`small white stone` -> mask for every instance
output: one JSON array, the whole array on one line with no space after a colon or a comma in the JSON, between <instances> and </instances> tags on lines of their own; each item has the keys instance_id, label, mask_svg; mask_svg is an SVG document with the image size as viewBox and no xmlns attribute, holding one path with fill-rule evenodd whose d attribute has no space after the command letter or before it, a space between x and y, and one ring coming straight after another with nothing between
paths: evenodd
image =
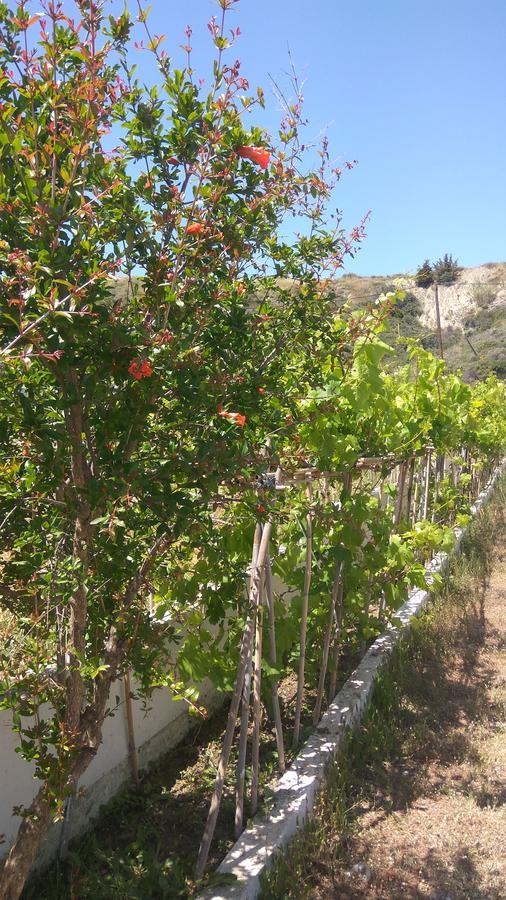
<instances>
[{"instance_id":1,"label":"small white stone","mask_svg":"<svg viewBox=\"0 0 506 900\"><path fill-rule=\"evenodd\" d=\"M368 885L372 879L372 869L366 864L362 862L352 865L351 872L352 874L359 877L364 880Z\"/></svg>"}]
</instances>

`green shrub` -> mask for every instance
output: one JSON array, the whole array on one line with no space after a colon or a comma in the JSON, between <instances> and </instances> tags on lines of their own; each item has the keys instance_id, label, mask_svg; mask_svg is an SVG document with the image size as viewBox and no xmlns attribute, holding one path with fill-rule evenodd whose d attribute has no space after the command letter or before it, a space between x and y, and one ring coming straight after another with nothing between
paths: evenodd
<instances>
[{"instance_id":1,"label":"green shrub","mask_svg":"<svg viewBox=\"0 0 506 900\"><path fill-rule=\"evenodd\" d=\"M456 259L454 260L451 254L446 254L435 262L433 266L433 280L441 284L450 284L455 282L460 272L460 268Z\"/></svg>"},{"instance_id":2,"label":"green shrub","mask_svg":"<svg viewBox=\"0 0 506 900\"><path fill-rule=\"evenodd\" d=\"M497 292L493 285L486 283L476 285L473 294L473 299L477 306L482 309L487 307L495 300Z\"/></svg>"},{"instance_id":3,"label":"green shrub","mask_svg":"<svg viewBox=\"0 0 506 900\"><path fill-rule=\"evenodd\" d=\"M434 282L434 275L433 268L429 260L427 258L417 270L415 277L415 282L418 287L428 287Z\"/></svg>"}]
</instances>

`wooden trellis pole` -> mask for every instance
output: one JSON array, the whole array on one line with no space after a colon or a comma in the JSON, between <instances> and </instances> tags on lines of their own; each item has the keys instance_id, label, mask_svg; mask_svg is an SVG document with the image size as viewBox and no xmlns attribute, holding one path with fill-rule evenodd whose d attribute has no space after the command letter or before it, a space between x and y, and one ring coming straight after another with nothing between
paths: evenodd
<instances>
[{"instance_id":1,"label":"wooden trellis pole","mask_svg":"<svg viewBox=\"0 0 506 900\"><path fill-rule=\"evenodd\" d=\"M410 513L410 521L413 526L417 519L417 512L419 508L419 503L422 484L422 464L419 460L415 460L415 465L414 482L412 503Z\"/></svg>"},{"instance_id":2,"label":"wooden trellis pole","mask_svg":"<svg viewBox=\"0 0 506 900\"><path fill-rule=\"evenodd\" d=\"M123 680L127 726L128 740L128 752L133 779L136 785L139 783L139 772L138 755L135 738L131 689L130 672L128 668L124 675Z\"/></svg>"},{"instance_id":3,"label":"wooden trellis pole","mask_svg":"<svg viewBox=\"0 0 506 900\"><path fill-rule=\"evenodd\" d=\"M329 681L329 689L328 693L329 703L334 698L336 691L338 665L341 646L341 636L344 612L344 582L343 567L342 565L336 600L335 611L335 630L332 663L332 668ZM349 472L343 480L342 491L342 495L351 494L352 490L352 476Z\"/></svg>"},{"instance_id":4,"label":"wooden trellis pole","mask_svg":"<svg viewBox=\"0 0 506 900\"><path fill-rule=\"evenodd\" d=\"M269 633L270 663L274 668L277 664L274 598L272 584L272 576L270 559L268 555L266 562L265 579L266 596L269 622ZM273 678L271 693L277 746L278 758L278 766L280 771L284 773L285 767L285 760L284 745L282 721L278 691L278 678Z\"/></svg>"},{"instance_id":5,"label":"wooden trellis pole","mask_svg":"<svg viewBox=\"0 0 506 900\"><path fill-rule=\"evenodd\" d=\"M442 479L442 474L444 471L445 458L444 454L438 454L435 465L434 486L433 504L432 505L431 521L435 523L436 517L436 506L440 493L440 483Z\"/></svg>"},{"instance_id":6,"label":"wooden trellis pole","mask_svg":"<svg viewBox=\"0 0 506 900\"><path fill-rule=\"evenodd\" d=\"M430 490L431 470L432 449L429 448L427 452L425 468L423 503L422 517L425 521L428 518Z\"/></svg>"},{"instance_id":7,"label":"wooden trellis pole","mask_svg":"<svg viewBox=\"0 0 506 900\"><path fill-rule=\"evenodd\" d=\"M313 724L316 725L320 717L325 689L325 681L329 659L330 644L332 639L332 634L336 632L336 640L339 639L340 624L337 615L337 607L342 588L343 566L342 560L338 560L335 571L332 587L332 591L323 644L322 661L315 706L313 712ZM347 493L351 490L352 478L351 472L347 472L343 480L343 484L341 490L341 496Z\"/></svg>"},{"instance_id":8,"label":"wooden trellis pole","mask_svg":"<svg viewBox=\"0 0 506 900\"><path fill-rule=\"evenodd\" d=\"M236 680L231 700L222 750L220 755L214 789L211 801L206 824L199 850L196 867L196 878L201 877L204 871L215 829L221 801L226 771L230 755L237 716L250 651L253 638L254 614L260 602L261 582L273 523L269 520L264 526L256 563L253 572L250 593L250 607L242 639Z\"/></svg>"},{"instance_id":9,"label":"wooden trellis pole","mask_svg":"<svg viewBox=\"0 0 506 900\"><path fill-rule=\"evenodd\" d=\"M316 701L313 714L313 724L317 724L320 718L324 692L330 646L334 625L335 610L340 586L342 570L342 561L338 560L335 571L330 605L328 615L322 654L322 662L320 672Z\"/></svg>"},{"instance_id":10,"label":"wooden trellis pole","mask_svg":"<svg viewBox=\"0 0 506 900\"><path fill-rule=\"evenodd\" d=\"M335 621L335 632L332 662L332 668L330 676L328 695L329 703L333 700L336 692L337 678L337 674L341 644L341 635L343 619L344 581L343 575L341 574L336 602Z\"/></svg>"},{"instance_id":11,"label":"wooden trellis pole","mask_svg":"<svg viewBox=\"0 0 506 900\"><path fill-rule=\"evenodd\" d=\"M312 525L313 515L310 506L312 498L312 487L310 482L306 489L306 493L309 507L306 519L306 549L305 568L300 627L300 649L297 692L293 738L293 746L296 747L299 741L301 712L304 695L305 667L307 624L312 567Z\"/></svg>"},{"instance_id":12,"label":"wooden trellis pole","mask_svg":"<svg viewBox=\"0 0 506 900\"><path fill-rule=\"evenodd\" d=\"M405 486L406 482L407 466L407 462L402 462L399 467L399 471L397 485L397 494L395 500L394 513L393 522L394 526L398 526L402 517L403 503Z\"/></svg>"},{"instance_id":13,"label":"wooden trellis pole","mask_svg":"<svg viewBox=\"0 0 506 900\"><path fill-rule=\"evenodd\" d=\"M406 510L408 523L411 525L412 517L412 502L414 489L415 467L415 457L412 457L408 465L407 487L406 502Z\"/></svg>"},{"instance_id":14,"label":"wooden trellis pole","mask_svg":"<svg viewBox=\"0 0 506 900\"><path fill-rule=\"evenodd\" d=\"M369 617L369 611L371 599L372 583L372 578L373 577L369 576L367 586L366 601L364 607L364 617L366 624ZM361 653L365 652L366 644L366 639L363 633L361 644Z\"/></svg>"},{"instance_id":15,"label":"wooden trellis pole","mask_svg":"<svg viewBox=\"0 0 506 900\"><path fill-rule=\"evenodd\" d=\"M235 836L237 839L243 830L244 799L246 760L249 718L252 665L252 644L249 648L242 695L241 709L240 730L236 776L236 798L235 821ZM252 573L250 577L249 591L251 591L253 574L256 565L262 533L262 525L258 522L255 529L252 557Z\"/></svg>"},{"instance_id":16,"label":"wooden trellis pole","mask_svg":"<svg viewBox=\"0 0 506 900\"><path fill-rule=\"evenodd\" d=\"M250 647L245 674L241 704L240 734L236 775L236 800L234 830L235 839L239 838L243 828L246 762L250 703L252 668L252 656Z\"/></svg>"},{"instance_id":17,"label":"wooden trellis pole","mask_svg":"<svg viewBox=\"0 0 506 900\"><path fill-rule=\"evenodd\" d=\"M263 591L266 573L262 572L260 583L260 594L256 609L255 650L253 669L253 706L252 713L253 727L251 757L252 774L251 781L250 811L252 816L256 814L258 803L260 733L262 711L261 707L261 675L262 653L263 623Z\"/></svg>"}]
</instances>

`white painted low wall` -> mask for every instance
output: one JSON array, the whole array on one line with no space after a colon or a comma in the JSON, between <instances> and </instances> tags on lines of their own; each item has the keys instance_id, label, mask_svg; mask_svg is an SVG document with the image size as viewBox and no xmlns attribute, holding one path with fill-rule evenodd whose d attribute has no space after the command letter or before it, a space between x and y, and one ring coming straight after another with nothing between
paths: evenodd
<instances>
[{"instance_id":1,"label":"white painted low wall","mask_svg":"<svg viewBox=\"0 0 506 900\"><path fill-rule=\"evenodd\" d=\"M116 707L116 696L120 697L120 706L104 722L102 742L96 756L82 777L80 786L86 789L82 796L73 800L64 830L65 842L88 828L102 805L108 801L131 776L123 685L118 681L112 685L109 707ZM179 742L196 720L189 716L185 702L172 700L168 688L154 690L147 711L140 700L132 700L135 736L139 759L139 767L143 768ZM6 854L17 832L21 818L13 814L13 807L30 804L40 785L33 775L34 768L17 753L18 739L11 726L12 720L9 712L3 710L0 714L0 834L5 842L0 847L0 857ZM62 824L57 824L51 829L37 862L37 867L45 865L56 854L61 838ZM211 711L219 706L223 698L212 686L209 681L201 685L200 701Z\"/></svg>"}]
</instances>

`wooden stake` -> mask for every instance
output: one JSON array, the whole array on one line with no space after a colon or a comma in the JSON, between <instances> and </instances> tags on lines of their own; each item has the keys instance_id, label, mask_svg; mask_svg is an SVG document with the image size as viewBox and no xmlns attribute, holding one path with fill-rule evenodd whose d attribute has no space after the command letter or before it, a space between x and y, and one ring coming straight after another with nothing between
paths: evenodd
<instances>
[{"instance_id":1,"label":"wooden stake","mask_svg":"<svg viewBox=\"0 0 506 900\"><path fill-rule=\"evenodd\" d=\"M269 520L264 527L255 568L253 572L250 594L250 609L243 634L241 644L237 675L228 715L226 730L222 750L219 759L214 791L212 796L207 820L199 850L196 867L196 877L199 878L203 875L215 829L221 801L226 771L230 755L238 710L241 697L251 644L253 637L253 613L258 607L260 600L261 584L263 569L272 528L272 524Z\"/></svg>"},{"instance_id":2,"label":"wooden stake","mask_svg":"<svg viewBox=\"0 0 506 900\"><path fill-rule=\"evenodd\" d=\"M444 454L439 454L436 458L435 470L433 504L432 506L431 521L435 523L436 515L436 505L439 498L440 490L440 485L445 459Z\"/></svg>"},{"instance_id":3,"label":"wooden stake","mask_svg":"<svg viewBox=\"0 0 506 900\"><path fill-rule=\"evenodd\" d=\"M414 478L413 500L410 514L412 526L416 521L419 508L419 504L421 489L421 467L418 459L416 462Z\"/></svg>"},{"instance_id":4,"label":"wooden stake","mask_svg":"<svg viewBox=\"0 0 506 900\"><path fill-rule=\"evenodd\" d=\"M253 727L251 761L252 766L250 811L252 816L256 814L258 803L259 769L260 730L262 713L261 706L261 674L262 652L263 622L263 590L264 574L262 571L260 598L256 610L255 651L253 674Z\"/></svg>"},{"instance_id":5,"label":"wooden stake","mask_svg":"<svg viewBox=\"0 0 506 900\"><path fill-rule=\"evenodd\" d=\"M339 597L342 578L342 562L340 559L336 565L326 629L325 634L320 673L317 693L317 697L313 714L313 724L317 724L320 718L325 686L325 682L328 664L328 660L331 640L334 629L334 622L336 614L336 606ZM352 473L347 473L343 481L341 496L345 493L351 491L352 479Z\"/></svg>"},{"instance_id":6,"label":"wooden stake","mask_svg":"<svg viewBox=\"0 0 506 900\"><path fill-rule=\"evenodd\" d=\"M277 663L274 598L273 594L271 565L269 557L266 558L265 583L269 622L269 632L270 662L271 666L276 667ZM274 677L272 684L271 692L278 756L278 766L281 773L285 772L285 760L284 745L282 721L278 691L278 678Z\"/></svg>"},{"instance_id":7,"label":"wooden stake","mask_svg":"<svg viewBox=\"0 0 506 900\"><path fill-rule=\"evenodd\" d=\"M318 686L317 697L313 714L313 724L317 724L320 718L324 691L331 637L333 632L335 611L341 578L342 564L340 559L336 565L332 590L331 601L329 609L324 641L321 666Z\"/></svg>"},{"instance_id":8,"label":"wooden stake","mask_svg":"<svg viewBox=\"0 0 506 900\"><path fill-rule=\"evenodd\" d=\"M406 498L407 518L409 524L411 525L412 518L411 509L412 503L414 482L415 468L415 458L413 457L409 463L407 490Z\"/></svg>"},{"instance_id":9,"label":"wooden stake","mask_svg":"<svg viewBox=\"0 0 506 900\"><path fill-rule=\"evenodd\" d=\"M385 616L386 600L385 596L384 591L382 591L378 607L378 619L381 624L384 624Z\"/></svg>"},{"instance_id":10,"label":"wooden stake","mask_svg":"<svg viewBox=\"0 0 506 900\"><path fill-rule=\"evenodd\" d=\"M423 505L423 513L422 517L425 521L428 518L430 490L432 450L428 449L425 468L424 490Z\"/></svg>"},{"instance_id":11,"label":"wooden stake","mask_svg":"<svg viewBox=\"0 0 506 900\"><path fill-rule=\"evenodd\" d=\"M407 467L407 462L402 462L399 467L399 473L397 485L397 494L395 500L393 523L396 528L399 525L402 515L404 491L406 479Z\"/></svg>"},{"instance_id":12,"label":"wooden stake","mask_svg":"<svg viewBox=\"0 0 506 900\"><path fill-rule=\"evenodd\" d=\"M312 512L309 508L306 519L306 556L300 627L300 649L296 706L293 739L293 747L297 746L299 741L301 713L304 694L305 664L306 649L307 623L312 567ZM306 492L309 505L312 498L312 486L308 483Z\"/></svg>"},{"instance_id":13,"label":"wooden stake","mask_svg":"<svg viewBox=\"0 0 506 900\"><path fill-rule=\"evenodd\" d=\"M364 606L364 615L365 623L367 624L369 616L369 611L371 599L372 582L372 578L373 577L369 576L367 586L366 602ZM365 652L367 642L364 634L361 642L361 655Z\"/></svg>"},{"instance_id":14,"label":"wooden stake","mask_svg":"<svg viewBox=\"0 0 506 900\"><path fill-rule=\"evenodd\" d=\"M250 699L252 668L252 645L250 644L242 694L239 744L236 774L236 795L235 826L234 831L236 839L241 835L243 828L246 759L248 735ZM252 555L252 574L250 578L249 591L251 591L253 574L256 565L262 532L261 524L257 523L255 531Z\"/></svg>"},{"instance_id":15,"label":"wooden stake","mask_svg":"<svg viewBox=\"0 0 506 900\"><path fill-rule=\"evenodd\" d=\"M235 839L238 839L242 832L243 828L245 784L246 762L249 718L252 666L252 655L250 647L245 674L242 696L241 707L240 734L236 775L236 801L234 831Z\"/></svg>"},{"instance_id":16,"label":"wooden stake","mask_svg":"<svg viewBox=\"0 0 506 900\"><path fill-rule=\"evenodd\" d=\"M330 703L336 694L337 674L341 644L341 636L343 616L344 580L341 576L340 580L336 604L336 632L334 641L332 667L330 677L328 697Z\"/></svg>"},{"instance_id":17,"label":"wooden stake","mask_svg":"<svg viewBox=\"0 0 506 900\"><path fill-rule=\"evenodd\" d=\"M128 743L128 750L133 780L137 785L139 782L139 774L138 755L136 746L135 737L131 691L130 673L128 669L124 674L123 681L125 700L125 706L127 723Z\"/></svg>"}]
</instances>

